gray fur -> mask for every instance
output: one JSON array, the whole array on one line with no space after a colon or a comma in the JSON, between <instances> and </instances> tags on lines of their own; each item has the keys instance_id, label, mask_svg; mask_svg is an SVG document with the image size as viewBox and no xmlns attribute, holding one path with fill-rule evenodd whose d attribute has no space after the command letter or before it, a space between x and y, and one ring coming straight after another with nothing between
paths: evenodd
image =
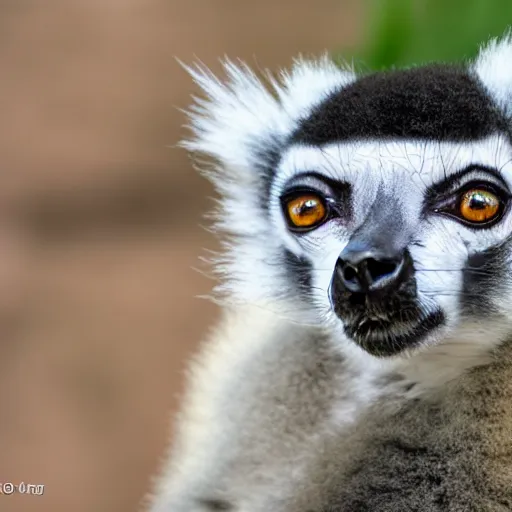
<instances>
[{"instance_id":1,"label":"gray fur","mask_svg":"<svg viewBox=\"0 0 512 512\"><path fill-rule=\"evenodd\" d=\"M205 464L201 466L201 474L188 474L177 492L154 505L153 512L202 512L218 510L241 510L262 511L275 510L288 493L288 499L295 494L295 485L303 478L300 474L316 451L315 447L329 429L328 413L334 403L346 401L352 390L353 370L347 366L341 355L332 348L324 333L315 328L304 328L280 320L273 330L273 336L263 348L247 354L239 363L226 396L222 397L223 435L208 442ZM213 468L206 462L216 460ZM290 467L298 474L294 477L290 472Z\"/></svg>"},{"instance_id":2,"label":"gray fur","mask_svg":"<svg viewBox=\"0 0 512 512\"><path fill-rule=\"evenodd\" d=\"M369 511L390 512L403 511L440 512L502 512L512 510L512 341L508 341L493 354L491 362L470 371L431 396L408 401L404 403L384 402L374 406L355 428L340 439L336 438L326 449L327 457L321 456L311 473L318 487L312 487L302 494L303 502L288 508L298 512L358 512Z\"/></svg>"}]
</instances>

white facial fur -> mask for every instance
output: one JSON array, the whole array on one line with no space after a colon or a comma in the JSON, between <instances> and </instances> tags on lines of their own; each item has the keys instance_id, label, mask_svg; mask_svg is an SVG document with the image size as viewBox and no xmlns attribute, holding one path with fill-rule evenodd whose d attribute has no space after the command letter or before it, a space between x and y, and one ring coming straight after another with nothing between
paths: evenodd
<instances>
[{"instance_id":1,"label":"white facial fur","mask_svg":"<svg viewBox=\"0 0 512 512\"><path fill-rule=\"evenodd\" d=\"M502 243L512 232L512 215L509 211L498 224L488 229L475 230L451 218L433 213L422 218L422 208L427 187L471 166L497 169L512 190L512 146L504 136L492 136L480 141L468 143L430 142L355 142L328 145L322 148L296 146L289 148L283 156L271 194L271 213L276 229L287 248L295 254L306 258L313 266L313 293L316 303L328 319L332 314L329 295L329 287L337 260L352 234L365 220L379 190L396 200L408 226L414 235L411 241L422 245L410 244L409 249L415 265L419 299L426 309L441 307L447 318L447 330L443 331L445 335L458 324L460 308L459 301L462 285L462 272L469 256ZM335 218L307 233L297 236L287 229L279 199L288 180L312 170L331 179L348 183L352 186L353 218L347 223ZM489 176L478 171L465 178L466 182L481 178L489 181ZM340 320L333 319L334 326Z\"/></svg>"}]
</instances>

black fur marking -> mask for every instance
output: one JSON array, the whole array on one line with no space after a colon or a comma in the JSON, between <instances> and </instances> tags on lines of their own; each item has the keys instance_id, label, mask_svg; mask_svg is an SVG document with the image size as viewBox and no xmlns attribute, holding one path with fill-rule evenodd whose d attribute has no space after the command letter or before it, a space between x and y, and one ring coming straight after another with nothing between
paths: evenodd
<instances>
[{"instance_id":1,"label":"black fur marking","mask_svg":"<svg viewBox=\"0 0 512 512\"><path fill-rule=\"evenodd\" d=\"M481 317L490 315L496 312L496 308L493 304L493 300L501 293L505 293L506 289L504 285L508 280L506 275L510 272L507 263L511 249L510 246L512 240L509 239L504 243L486 250L482 252L476 253L468 257L465 268L463 270L463 285L460 297L460 301L462 310L465 315Z\"/></svg>"},{"instance_id":2,"label":"black fur marking","mask_svg":"<svg viewBox=\"0 0 512 512\"><path fill-rule=\"evenodd\" d=\"M218 499L204 499L200 501L201 505L210 511L228 511L233 510L233 506L228 502L224 500Z\"/></svg>"},{"instance_id":3,"label":"black fur marking","mask_svg":"<svg viewBox=\"0 0 512 512\"><path fill-rule=\"evenodd\" d=\"M263 207L267 213L270 202L270 193L274 180L276 172L281 156L281 146L278 142L274 141L263 147L259 146L254 148L253 152L256 170L259 172L261 180L261 191L260 191Z\"/></svg>"},{"instance_id":4,"label":"black fur marking","mask_svg":"<svg viewBox=\"0 0 512 512\"><path fill-rule=\"evenodd\" d=\"M357 325L347 323L344 327L345 333L367 352L377 357L386 357L395 355L407 349L415 348L420 345L431 331L444 325L445 321L444 313L440 310L434 312L425 317L421 317L422 313L420 309L413 304L409 305L405 303L399 311L407 310L417 317L417 324L410 322L406 324L400 322L401 314L390 315L390 321L388 327L379 324L380 331L367 324ZM409 330L404 334L400 334L393 332L396 327L406 328Z\"/></svg>"},{"instance_id":5,"label":"black fur marking","mask_svg":"<svg viewBox=\"0 0 512 512\"><path fill-rule=\"evenodd\" d=\"M308 260L298 257L290 251L286 250L284 252L284 261L287 274L289 279L298 289L302 298L311 296L312 274L312 265Z\"/></svg>"},{"instance_id":6,"label":"black fur marking","mask_svg":"<svg viewBox=\"0 0 512 512\"><path fill-rule=\"evenodd\" d=\"M407 392L411 391L417 384L417 382L413 382L404 386L404 391Z\"/></svg>"},{"instance_id":7,"label":"black fur marking","mask_svg":"<svg viewBox=\"0 0 512 512\"><path fill-rule=\"evenodd\" d=\"M334 93L314 109L292 136L290 142L317 145L352 139L386 139L395 138L458 141L475 140L496 132L507 130L505 121L485 92L476 77L472 77L465 68L449 65L430 65L417 68L376 73L364 77Z\"/></svg>"}]
</instances>

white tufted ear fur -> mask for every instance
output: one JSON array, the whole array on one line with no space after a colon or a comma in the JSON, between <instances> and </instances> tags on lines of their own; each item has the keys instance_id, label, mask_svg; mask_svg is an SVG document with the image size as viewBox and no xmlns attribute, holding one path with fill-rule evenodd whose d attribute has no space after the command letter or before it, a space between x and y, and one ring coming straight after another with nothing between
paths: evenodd
<instances>
[{"instance_id":1,"label":"white tufted ear fur","mask_svg":"<svg viewBox=\"0 0 512 512\"><path fill-rule=\"evenodd\" d=\"M300 58L296 60L290 72L283 71L276 79L266 70L261 79L243 62L235 63L225 59L223 66L227 76L225 83L221 81L202 65L184 66L206 95L206 99L194 97L195 103L189 110L193 138L183 143L184 147L194 152L199 152L215 158L232 177L242 180L247 173L254 174L254 167L266 150L274 148L294 129L298 120L305 115L329 93L350 83L356 78L352 71L339 69L326 55L316 61L310 61Z\"/></svg>"},{"instance_id":2,"label":"white tufted ear fur","mask_svg":"<svg viewBox=\"0 0 512 512\"><path fill-rule=\"evenodd\" d=\"M479 55L473 65L474 70L494 100L507 117L512 117L512 33L510 30L501 38L497 38L492 40L481 48Z\"/></svg>"}]
</instances>

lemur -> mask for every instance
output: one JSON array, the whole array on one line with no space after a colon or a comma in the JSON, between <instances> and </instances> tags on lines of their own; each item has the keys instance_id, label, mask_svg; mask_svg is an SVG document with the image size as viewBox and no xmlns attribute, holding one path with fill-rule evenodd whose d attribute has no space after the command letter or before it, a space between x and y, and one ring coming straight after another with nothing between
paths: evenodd
<instances>
[{"instance_id":1,"label":"lemur","mask_svg":"<svg viewBox=\"0 0 512 512\"><path fill-rule=\"evenodd\" d=\"M223 317L191 364L189 380L173 444L155 485L150 512L355 512L512 511L512 37L509 33L482 46L476 59L460 64L433 64L358 75L350 66L339 67L327 56L297 59L292 68L277 75L253 71L243 62L224 61L226 75L222 81L201 64L187 69L205 94L196 98L190 110L192 137L183 144L191 153L208 157L213 165L202 169L214 183L221 197L215 223L224 240L224 251L212 264L221 277L216 296L223 305Z\"/></svg>"}]
</instances>

